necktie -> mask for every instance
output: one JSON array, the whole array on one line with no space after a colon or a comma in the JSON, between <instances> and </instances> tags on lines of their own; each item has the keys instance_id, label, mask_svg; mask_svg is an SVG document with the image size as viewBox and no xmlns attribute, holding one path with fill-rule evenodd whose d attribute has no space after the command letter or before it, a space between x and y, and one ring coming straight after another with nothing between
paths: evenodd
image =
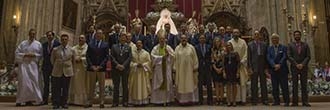
<instances>
[{"instance_id":1,"label":"necktie","mask_svg":"<svg viewBox=\"0 0 330 110\"><path fill-rule=\"evenodd\" d=\"M50 53L52 48L52 43L50 42L48 46L48 53Z\"/></svg>"},{"instance_id":2,"label":"necktie","mask_svg":"<svg viewBox=\"0 0 330 110\"><path fill-rule=\"evenodd\" d=\"M96 47L99 48L100 44L99 46L100 42L101 41L97 41L96 43Z\"/></svg>"},{"instance_id":3,"label":"necktie","mask_svg":"<svg viewBox=\"0 0 330 110\"><path fill-rule=\"evenodd\" d=\"M64 61L66 54L65 50L66 48L67 47L63 47L62 50L62 58Z\"/></svg>"},{"instance_id":4,"label":"necktie","mask_svg":"<svg viewBox=\"0 0 330 110\"><path fill-rule=\"evenodd\" d=\"M296 46L297 44L298 54L301 54L301 43L297 43Z\"/></svg>"},{"instance_id":5,"label":"necktie","mask_svg":"<svg viewBox=\"0 0 330 110\"><path fill-rule=\"evenodd\" d=\"M275 56L277 56L278 52L278 45L275 45L274 50L275 48Z\"/></svg>"},{"instance_id":6,"label":"necktie","mask_svg":"<svg viewBox=\"0 0 330 110\"><path fill-rule=\"evenodd\" d=\"M206 52L205 44L201 44L204 45L202 47L202 51L204 57Z\"/></svg>"},{"instance_id":7,"label":"necktie","mask_svg":"<svg viewBox=\"0 0 330 110\"><path fill-rule=\"evenodd\" d=\"M256 41L257 45L257 51L258 55L262 55L261 54L260 42L258 41Z\"/></svg>"}]
</instances>

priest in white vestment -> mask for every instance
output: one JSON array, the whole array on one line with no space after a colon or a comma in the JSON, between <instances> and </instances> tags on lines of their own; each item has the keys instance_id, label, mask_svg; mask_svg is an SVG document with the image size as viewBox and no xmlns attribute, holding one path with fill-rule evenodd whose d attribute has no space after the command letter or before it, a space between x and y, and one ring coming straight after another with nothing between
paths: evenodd
<instances>
[{"instance_id":1,"label":"priest in white vestment","mask_svg":"<svg viewBox=\"0 0 330 110\"><path fill-rule=\"evenodd\" d=\"M246 67L247 67L247 45L245 41L246 40L241 39L240 36L240 31L238 29L234 29L233 32L233 39L229 40L228 42L232 43L234 51L237 52L238 52L241 61L240 62L239 70L238 71L240 75L240 84L237 89L237 94L236 101L241 102L242 102L242 105L245 105L246 101L247 91L246 84L248 80L248 75Z\"/></svg>"},{"instance_id":2,"label":"priest in white vestment","mask_svg":"<svg viewBox=\"0 0 330 110\"><path fill-rule=\"evenodd\" d=\"M18 65L18 76L17 74L18 79L18 83L16 99L16 106L22 106L24 102L26 106L27 105L33 105L32 102L36 104L41 104L42 100L41 86L40 87L41 80L39 79L43 76L39 73L39 66L38 66L40 58L42 57L42 44L38 41L35 40L35 36L36 32L33 28L29 32L29 39L24 41L19 44L15 52L15 60Z\"/></svg>"},{"instance_id":3,"label":"priest in white vestment","mask_svg":"<svg viewBox=\"0 0 330 110\"><path fill-rule=\"evenodd\" d=\"M72 104L78 105L82 105L86 104L88 93L86 92L90 89L87 88L88 83L87 82L87 73L86 69L87 63L86 58L86 54L88 46L84 35L80 35L79 38L79 44L73 47L73 49L75 52L75 64L74 68L76 73L74 74L76 75L72 76L70 83L69 94L69 103Z\"/></svg>"},{"instance_id":4,"label":"priest in white vestment","mask_svg":"<svg viewBox=\"0 0 330 110\"><path fill-rule=\"evenodd\" d=\"M150 86L149 73L151 72L151 68L150 67L151 61L149 53L143 49L143 45L142 41L138 40L136 43L137 49L132 51L132 60L130 66L130 72L128 81L129 91L129 103L134 105L135 106L141 106L145 105L149 103L149 100L148 95L149 97L151 87Z\"/></svg>"},{"instance_id":5,"label":"priest in white vestment","mask_svg":"<svg viewBox=\"0 0 330 110\"><path fill-rule=\"evenodd\" d=\"M197 80L198 74L198 59L197 54L194 47L191 44L187 43L188 39L188 38L185 34L181 34L181 43L176 47L175 52L175 56L174 69L176 73L175 78L175 83L177 87L177 93L176 97L180 104L183 105L190 105L194 103L198 102L198 89L197 85L198 79Z\"/></svg>"},{"instance_id":6,"label":"priest in white vestment","mask_svg":"<svg viewBox=\"0 0 330 110\"><path fill-rule=\"evenodd\" d=\"M169 103L174 101L174 94L172 74L172 70L174 58L174 52L172 48L168 45L166 43L165 34L165 30L161 29L162 30L158 31L157 35L159 38L159 44L154 47L151 52L153 74L151 75L152 81L152 82L151 103L156 104L161 104L168 105Z\"/></svg>"}]
</instances>

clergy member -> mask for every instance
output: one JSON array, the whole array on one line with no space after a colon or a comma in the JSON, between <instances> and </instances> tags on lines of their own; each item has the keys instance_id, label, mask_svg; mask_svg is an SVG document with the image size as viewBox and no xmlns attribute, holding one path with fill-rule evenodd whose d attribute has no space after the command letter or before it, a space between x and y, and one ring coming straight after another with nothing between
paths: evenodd
<instances>
[{"instance_id":1,"label":"clergy member","mask_svg":"<svg viewBox=\"0 0 330 110\"><path fill-rule=\"evenodd\" d=\"M86 69L87 63L86 58L86 54L88 47L86 40L84 35L80 35L79 38L79 44L73 47L73 49L75 52L75 65L74 69L76 73L75 74L71 79L69 93L69 103L72 104L79 105L83 105L86 103L88 94L87 93L88 89L87 88L87 73Z\"/></svg>"},{"instance_id":2,"label":"clergy member","mask_svg":"<svg viewBox=\"0 0 330 110\"><path fill-rule=\"evenodd\" d=\"M20 43L16 49L15 54L15 60L17 64L18 62L18 76L17 74L18 83L16 99L16 106L22 106L24 102L26 106L27 105L33 105L32 101L36 103L36 104L40 104L42 101L42 97L40 85L41 81L38 79L41 77L39 73L39 69L38 67L39 61L42 56L42 45L39 41L35 40L36 30L34 29L30 29L29 34L29 39L24 41Z\"/></svg>"},{"instance_id":3,"label":"clergy member","mask_svg":"<svg viewBox=\"0 0 330 110\"><path fill-rule=\"evenodd\" d=\"M151 61L149 53L143 49L143 44L141 40L138 40L136 43L137 49L132 51L132 60L130 65L131 71L130 69L129 80L129 103L134 105L135 106L143 106L149 103L149 98L148 98L150 91L150 81L149 74L151 71L150 67Z\"/></svg>"},{"instance_id":4,"label":"clergy member","mask_svg":"<svg viewBox=\"0 0 330 110\"><path fill-rule=\"evenodd\" d=\"M156 33L159 38L159 44L158 44L153 48L151 52L152 62L153 73L152 78L152 88L151 99L151 103L160 105L164 104L165 106L174 101L173 85L172 80L172 69L174 57L174 52L172 48L168 45L166 43L166 37L165 39L166 34L165 30L162 29Z\"/></svg>"},{"instance_id":5,"label":"clergy member","mask_svg":"<svg viewBox=\"0 0 330 110\"><path fill-rule=\"evenodd\" d=\"M198 59L197 54L194 47L191 44L187 43L188 39L186 35L184 34L182 35L181 36L181 43L176 47L175 52L175 56L174 69L176 72L175 78L175 82L177 87L177 97L176 97L180 105L191 105L194 103L198 102L198 90L197 86L198 66Z\"/></svg>"},{"instance_id":6,"label":"clergy member","mask_svg":"<svg viewBox=\"0 0 330 110\"><path fill-rule=\"evenodd\" d=\"M239 30L238 29L234 29L233 32L233 39L232 39L227 42L230 42L233 46L234 51L239 53L240 59L240 65L238 71L240 75L240 85L238 89L237 94L236 101L239 101L241 105L245 105L246 101L246 85L248 78L247 69L246 71L247 63L247 53L248 47L246 43L243 39L240 38L241 35Z\"/></svg>"}]
</instances>

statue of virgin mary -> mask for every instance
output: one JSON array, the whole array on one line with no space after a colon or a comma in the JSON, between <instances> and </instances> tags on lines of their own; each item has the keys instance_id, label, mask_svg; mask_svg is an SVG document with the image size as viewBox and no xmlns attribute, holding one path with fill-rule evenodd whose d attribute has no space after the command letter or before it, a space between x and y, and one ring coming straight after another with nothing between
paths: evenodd
<instances>
[{"instance_id":1,"label":"statue of virgin mary","mask_svg":"<svg viewBox=\"0 0 330 110\"><path fill-rule=\"evenodd\" d=\"M165 31L164 25L166 24L170 24L171 28L170 29L170 33L176 35L178 34L178 32L174 23L172 19L171 18L171 12L166 8L164 9L160 12L160 18L157 23L156 28L156 34L160 29L164 29Z\"/></svg>"}]
</instances>

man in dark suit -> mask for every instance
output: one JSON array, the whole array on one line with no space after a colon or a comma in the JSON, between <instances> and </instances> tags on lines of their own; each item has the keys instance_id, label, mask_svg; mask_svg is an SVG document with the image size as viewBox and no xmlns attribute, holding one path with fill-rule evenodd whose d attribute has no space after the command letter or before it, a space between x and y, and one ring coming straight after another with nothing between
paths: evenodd
<instances>
[{"instance_id":1,"label":"man in dark suit","mask_svg":"<svg viewBox=\"0 0 330 110\"><path fill-rule=\"evenodd\" d=\"M115 32L116 33L111 33L108 39L109 48L111 48L114 44L118 44L119 42L120 32L120 28L121 28L119 24L115 24L114 28Z\"/></svg>"},{"instance_id":2,"label":"man in dark suit","mask_svg":"<svg viewBox=\"0 0 330 110\"><path fill-rule=\"evenodd\" d=\"M199 66L198 72L199 70L198 78L198 82L199 98L199 102L202 106L203 102L203 85L206 85L207 91L207 103L208 105L212 105L212 99L213 99L211 81L211 70L210 72L211 63L210 65L211 59L211 46L207 44L206 45L206 40L205 35L201 35L199 38L200 44L196 45L195 48L198 58L199 65L198 68Z\"/></svg>"},{"instance_id":3,"label":"man in dark suit","mask_svg":"<svg viewBox=\"0 0 330 110\"><path fill-rule=\"evenodd\" d=\"M206 41L207 39L207 44L212 45L213 45L213 39L218 36L217 35L214 31L215 31L216 25L214 24L209 24L208 27L208 32L205 33Z\"/></svg>"},{"instance_id":4,"label":"man in dark suit","mask_svg":"<svg viewBox=\"0 0 330 110\"><path fill-rule=\"evenodd\" d=\"M145 50L149 52L150 53L154 46L156 46L158 43L158 38L155 32L156 30L156 29L155 25L151 25L150 28L150 33L147 35L146 40L145 47L144 45Z\"/></svg>"},{"instance_id":5,"label":"man in dark suit","mask_svg":"<svg viewBox=\"0 0 330 110\"><path fill-rule=\"evenodd\" d=\"M232 26L227 26L226 29L225 34L224 41L227 42L233 38L233 33L232 35L233 31L234 30L230 27Z\"/></svg>"},{"instance_id":6,"label":"man in dark suit","mask_svg":"<svg viewBox=\"0 0 330 110\"><path fill-rule=\"evenodd\" d=\"M53 69L53 65L52 65L50 60L51 56L51 54L54 48L60 45L59 41L54 38L55 34L54 32L50 31L49 30L46 34L48 41L43 44L42 43L43 51L43 59L42 68L44 83L43 101L43 103L41 104L47 105L48 103L49 92L49 88L52 70Z\"/></svg>"},{"instance_id":7,"label":"man in dark suit","mask_svg":"<svg viewBox=\"0 0 330 110\"><path fill-rule=\"evenodd\" d=\"M171 33L170 32L170 26L171 28L170 24L165 24L164 27L166 32L166 36L167 44L173 49L177 48L176 47L175 43L175 39L178 39L176 38L177 36Z\"/></svg>"},{"instance_id":8,"label":"man in dark suit","mask_svg":"<svg viewBox=\"0 0 330 110\"><path fill-rule=\"evenodd\" d=\"M261 37L258 31L255 31L254 34L254 41L250 42L248 45L248 67L251 71L249 72L252 72L251 81L251 92L252 105L256 105L258 101L258 79L260 79L261 93L262 98L262 102L264 105L268 105L267 87L266 78L266 73L265 73L267 66L267 57L266 59L267 51L267 45L259 38Z\"/></svg>"},{"instance_id":9,"label":"man in dark suit","mask_svg":"<svg viewBox=\"0 0 330 110\"><path fill-rule=\"evenodd\" d=\"M89 43L94 41L95 40L95 36L96 32L94 25L91 25L88 30L87 34L85 35L86 39L85 37L86 41L86 43L89 44Z\"/></svg>"},{"instance_id":10,"label":"man in dark suit","mask_svg":"<svg viewBox=\"0 0 330 110\"><path fill-rule=\"evenodd\" d=\"M86 55L88 76L89 80L89 94L87 99L87 103L85 106L86 108L91 107L92 107L92 101L94 97L94 92L96 83L97 81L99 82L100 96L99 94L100 102L100 108L104 108L104 99L105 81L106 63L108 60L109 48L107 43L101 40L103 35L103 34L102 30L97 30L95 37L95 41L88 44L88 47Z\"/></svg>"},{"instance_id":11,"label":"man in dark suit","mask_svg":"<svg viewBox=\"0 0 330 110\"><path fill-rule=\"evenodd\" d=\"M279 86L281 87L284 103L285 103L284 106L289 106L289 98L288 79L288 72L289 74L287 63L287 47L281 44L279 44L279 35L278 35L274 33L271 38L272 42L273 45L269 46L267 52L267 58L268 62L270 65L270 70L272 85L272 94L274 99L273 106L280 105L280 100L279 95L280 91L279 90Z\"/></svg>"},{"instance_id":12,"label":"man in dark suit","mask_svg":"<svg viewBox=\"0 0 330 110\"><path fill-rule=\"evenodd\" d=\"M126 34L122 33L120 37L120 43L118 44L113 45L113 46L111 49L111 54L113 71L112 75L114 87L113 98L113 103L112 107L117 107L119 103L119 86L121 81L122 83L123 97L122 102L124 107L128 107L128 77L130 70L130 64L132 56L131 49L131 47L126 44Z\"/></svg>"},{"instance_id":13,"label":"man in dark suit","mask_svg":"<svg viewBox=\"0 0 330 110\"><path fill-rule=\"evenodd\" d=\"M203 25L200 25L198 28L198 33L194 34L193 37L194 38L193 41L195 45L198 45L199 43L199 36L204 35L205 35L205 30ZM210 45L211 47L213 46L211 45ZM206 42L207 42L207 41L206 40Z\"/></svg>"},{"instance_id":14,"label":"man in dark suit","mask_svg":"<svg viewBox=\"0 0 330 110\"><path fill-rule=\"evenodd\" d=\"M290 43L288 46L288 58L291 64L292 79L293 83L292 100L292 106L298 106L298 80L300 79L301 86L302 104L304 106L309 107L311 106L308 101L307 81L308 71L308 64L310 60L310 49L307 43L301 41L301 32L299 31L295 31L294 34L294 38L295 42Z\"/></svg>"},{"instance_id":15,"label":"man in dark suit","mask_svg":"<svg viewBox=\"0 0 330 110\"><path fill-rule=\"evenodd\" d=\"M134 27L134 31L135 31L133 35L132 36L132 41L135 45L137 41L140 40L144 43L142 44L145 44L145 37L142 32L142 25L137 25Z\"/></svg>"}]
</instances>

